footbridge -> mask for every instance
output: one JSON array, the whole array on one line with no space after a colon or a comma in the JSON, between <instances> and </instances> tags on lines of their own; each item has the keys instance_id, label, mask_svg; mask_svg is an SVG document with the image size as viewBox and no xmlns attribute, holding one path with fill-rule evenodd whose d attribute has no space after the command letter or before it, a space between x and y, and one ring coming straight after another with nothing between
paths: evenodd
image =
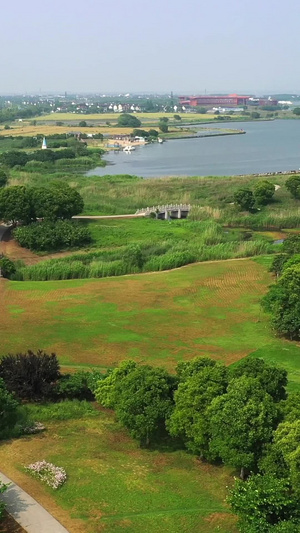
<instances>
[{"instance_id":1,"label":"footbridge","mask_svg":"<svg viewBox=\"0 0 300 533\"><path fill-rule=\"evenodd\" d=\"M177 218L175 219L187 218L192 206L189 204L169 204L167 205L153 206L137 210L135 215L142 216L151 216L155 215L156 218L161 219L172 219Z\"/></svg>"}]
</instances>

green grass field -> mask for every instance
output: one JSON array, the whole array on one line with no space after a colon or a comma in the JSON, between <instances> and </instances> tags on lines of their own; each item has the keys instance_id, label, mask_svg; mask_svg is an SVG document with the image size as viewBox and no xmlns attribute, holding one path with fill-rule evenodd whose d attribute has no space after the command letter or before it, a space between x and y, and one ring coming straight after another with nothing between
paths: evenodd
<instances>
[{"instance_id":1,"label":"green grass field","mask_svg":"<svg viewBox=\"0 0 300 533\"><path fill-rule=\"evenodd\" d=\"M96 417L85 416L81 419L57 421L46 418L47 431L41 435L1 444L0 461L5 467L5 472L15 479L57 516L71 533L140 533L144 531L148 533L183 533L236 533L235 520L225 503L227 491L225 487L234 482L229 469L201 463L194 457L181 450L142 450L115 421L114 416L109 411L98 411ZM68 480L60 490L55 492L24 473L23 467L40 459L45 459L66 469ZM43 415L38 418L43 422Z\"/></svg>"},{"instance_id":2,"label":"green grass field","mask_svg":"<svg viewBox=\"0 0 300 533\"><path fill-rule=\"evenodd\" d=\"M266 260L255 261L248 259L199 264L168 272L92 280L61 281L55 282L1 282L2 295L0 305L2 319L0 324L1 354L21 350L42 348L48 351L56 351L63 365L78 367L96 366L103 368L114 366L124 359L129 357L141 362L164 366L172 371L179 361L190 359L196 356L207 355L230 364L250 354L258 355L288 368L292 387L300 385L300 352L296 344L276 338L270 328L269 319L261 310L260 301L272 279L266 268Z\"/></svg>"}]
</instances>

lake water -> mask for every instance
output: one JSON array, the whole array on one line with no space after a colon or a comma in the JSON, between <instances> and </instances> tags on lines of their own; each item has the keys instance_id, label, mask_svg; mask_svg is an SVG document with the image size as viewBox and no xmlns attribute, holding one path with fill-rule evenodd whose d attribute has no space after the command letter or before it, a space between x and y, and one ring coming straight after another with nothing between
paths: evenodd
<instances>
[{"instance_id":1,"label":"lake water","mask_svg":"<svg viewBox=\"0 0 300 533\"><path fill-rule=\"evenodd\" d=\"M170 140L162 144L155 143L139 147L133 152L128 154L123 152L110 153L104 158L110 165L104 168L99 167L88 172L88 175L125 174L138 175L146 178L162 176L183 175L189 176L200 175L230 175L258 173L299 169L300 165L300 120L276 120L263 122L220 123L215 125L216 128L225 128L244 129L247 134L217 137L175 140Z\"/></svg>"}]
</instances>

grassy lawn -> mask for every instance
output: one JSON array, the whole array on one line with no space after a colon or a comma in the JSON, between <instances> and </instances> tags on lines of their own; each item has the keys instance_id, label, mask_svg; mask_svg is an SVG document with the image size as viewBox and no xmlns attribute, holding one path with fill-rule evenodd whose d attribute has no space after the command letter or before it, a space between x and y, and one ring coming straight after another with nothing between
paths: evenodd
<instances>
[{"instance_id":1,"label":"grassy lawn","mask_svg":"<svg viewBox=\"0 0 300 533\"><path fill-rule=\"evenodd\" d=\"M194 457L183 451L165 450L142 450L116 422L110 412L98 411L96 418L86 416L82 419L46 422L47 431L39 436L24 438L0 445L0 460L6 474L10 476L57 517L73 533L96 533L104 531L108 533L154 533L162 531L166 533L236 533L235 521L224 501L226 497L226 487L232 483L231 472L225 468L202 464ZM56 492L44 486L24 472L23 466L43 458L67 470L68 479L64 486Z\"/></svg>"},{"instance_id":2,"label":"grassy lawn","mask_svg":"<svg viewBox=\"0 0 300 533\"><path fill-rule=\"evenodd\" d=\"M110 367L129 357L141 362L164 366L170 370L174 369L178 361L190 359L198 355L207 355L230 364L254 352L267 359L276 361L290 370L291 387L300 384L300 352L295 344L276 338L270 328L268 317L261 311L260 300L272 280L263 261L254 261L249 259L206 263L167 272L91 280L44 282L9 282L2 280L0 285L1 295L0 303L1 319L0 327L1 343L1 354L13 351L42 348L49 351L56 351L63 365L84 367L89 366Z\"/></svg>"}]
</instances>

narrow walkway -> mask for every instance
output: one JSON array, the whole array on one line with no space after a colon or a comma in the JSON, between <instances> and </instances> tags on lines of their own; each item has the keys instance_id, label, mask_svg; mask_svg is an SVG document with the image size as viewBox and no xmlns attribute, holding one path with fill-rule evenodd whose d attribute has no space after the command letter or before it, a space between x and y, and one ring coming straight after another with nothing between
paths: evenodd
<instances>
[{"instance_id":1,"label":"narrow walkway","mask_svg":"<svg viewBox=\"0 0 300 533\"><path fill-rule=\"evenodd\" d=\"M6 504L6 511L29 533L69 533L58 521L35 500L21 488L8 478L4 474L0 473L0 480L5 484L9 484L8 489L0 496Z\"/></svg>"},{"instance_id":2,"label":"narrow walkway","mask_svg":"<svg viewBox=\"0 0 300 533\"><path fill-rule=\"evenodd\" d=\"M138 214L133 214L113 215L77 215L72 217L72 219L82 220L86 219L87 220L110 219L138 218L143 217L146 215L144 213L140 213Z\"/></svg>"}]
</instances>

